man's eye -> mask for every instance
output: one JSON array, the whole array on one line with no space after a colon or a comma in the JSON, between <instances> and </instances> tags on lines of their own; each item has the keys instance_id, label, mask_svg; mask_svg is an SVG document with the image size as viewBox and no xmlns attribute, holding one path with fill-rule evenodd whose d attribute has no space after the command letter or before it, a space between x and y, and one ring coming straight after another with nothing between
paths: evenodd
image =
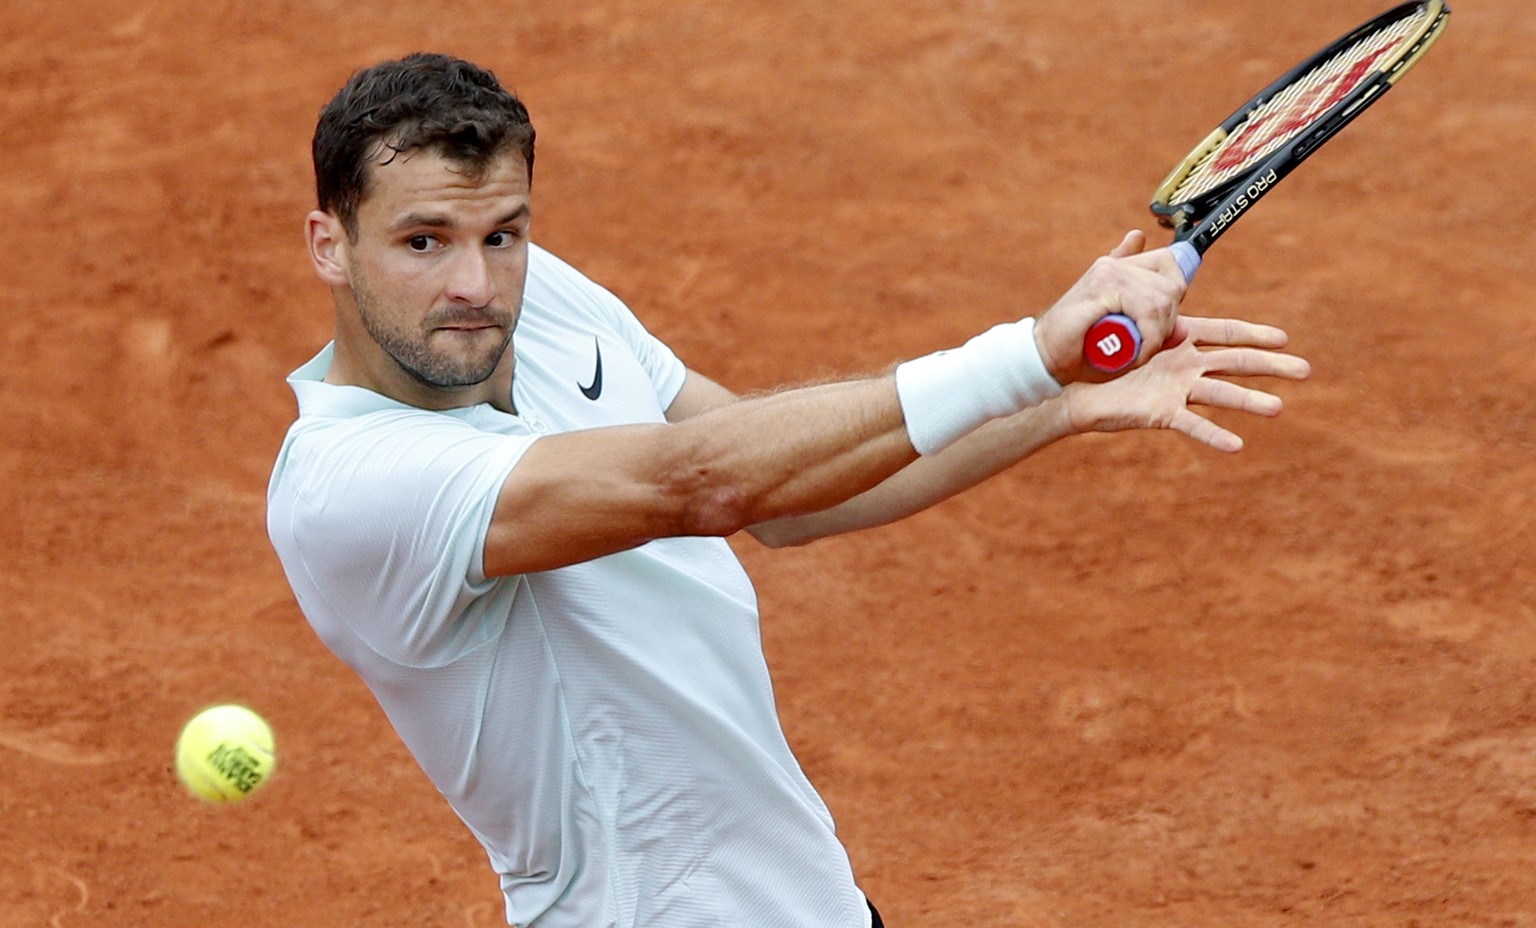
<instances>
[{"instance_id":1,"label":"man's eye","mask_svg":"<svg viewBox=\"0 0 1536 928\"><path fill-rule=\"evenodd\" d=\"M417 252L425 252L431 249L433 242L430 236L422 235L417 235L409 238L406 243L408 248Z\"/></svg>"},{"instance_id":2,"label":"man's eye","mask_svg":"<svg viewBox=\"0 0 1536 928\"><path fill-rule=\"evenodd\" d=\"M502 230L488 236L486 240L487 245L499 248L508 247L515 243L518 237L518 233L514 230Z\"/></svg>"}]
</instances>

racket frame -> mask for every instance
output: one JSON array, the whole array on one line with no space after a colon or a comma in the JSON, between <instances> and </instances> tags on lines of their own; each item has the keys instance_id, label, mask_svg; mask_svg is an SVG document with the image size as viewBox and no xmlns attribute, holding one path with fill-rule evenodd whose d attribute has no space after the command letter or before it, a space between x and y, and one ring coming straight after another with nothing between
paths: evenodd
<instances>
[{"instance_id":1,"label":"racket frame","mask_svg":"<svg viewBox=\"0 0 1536 928\"><path fill-rule=\"evenodd\" d=\"M1226 119L1173 170L1155 192L1150 208L1161 223L1175 230L1175 241L1188 241L1201 255L1226 231L1281 180L1354 119L1412 68L1444 31L1451 10L1443 0L1417 0L1402 4L1359 26L1294 67L1258 93ZM1248 170L1187 202L1171 202L1174 192L1258 109L1308 72L1373 33L1422 10L1426 19L1374 73L1324 112L1315 122Z\"/></svg>"}]
</instances>

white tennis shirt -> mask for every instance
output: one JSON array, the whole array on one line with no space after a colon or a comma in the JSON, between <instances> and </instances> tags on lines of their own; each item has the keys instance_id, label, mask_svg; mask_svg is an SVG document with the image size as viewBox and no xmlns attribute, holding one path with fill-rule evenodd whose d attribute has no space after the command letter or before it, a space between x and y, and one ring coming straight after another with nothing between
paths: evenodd
<instances>
[{"instance_id":1,"label":"white tennis shirt","mask_svg":"<svg viewBox=\"0 0 1536 928\"><path fill-rule=\"evenodd\" d=\"M482 547L500 486L541 433L662 420L685 378L685 366L618 299L546 251L532 246L522 315L515 333L515 417L485 405L436 413L411 407L362 388L324 384L330 347L289 377L300 407L275 466L268 493L268 531L299 604L321 639L366 682L414 757L484 846L502 881L509 923L534 928L867 928L871 918L827 809L803 774L782 733L760 641L755 590L725 540L676 537L556 570L491 580L482 575Z\"/></svg>"}]
</instances>

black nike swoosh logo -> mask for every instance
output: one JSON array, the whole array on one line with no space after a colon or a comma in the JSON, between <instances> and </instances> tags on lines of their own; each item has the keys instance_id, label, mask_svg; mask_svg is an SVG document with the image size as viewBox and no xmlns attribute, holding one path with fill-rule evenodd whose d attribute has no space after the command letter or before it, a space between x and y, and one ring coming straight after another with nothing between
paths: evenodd
<instances>
[{"instance_id":1,"label":"black nike swoosh logo","mask_svg":"<svg viewBox=\"0 0 1536 928\"><path fill-rule=\"evenodd\" d=\"M589 387L578 384L580 391L589 401L597 401L602 393L603 380L602 373L602 364L600 344L594 337L594 344L596 355L596 363L592 381Z\"/></svg>"}]
</instances>

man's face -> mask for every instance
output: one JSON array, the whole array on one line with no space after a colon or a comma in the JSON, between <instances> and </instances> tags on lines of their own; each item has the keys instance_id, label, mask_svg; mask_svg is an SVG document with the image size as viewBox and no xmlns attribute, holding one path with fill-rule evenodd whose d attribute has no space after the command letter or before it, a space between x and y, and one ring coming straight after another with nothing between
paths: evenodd
<instances>
[{"instance_id":1,"label":"man's face","mask_svg":"<svg viewBox=\"0 0 1536 928\"><path fill-rule=\"evenodd\" d=\"M399 369L423 387L451 390L480 384L491 377L507 352L521 306L527 265L530 194L527 168L521 155L513 151L493 161L483 176L470 176L458 165L431 151L415 151L373 166L369 191L357 210L357 240L348 244L347 274L362 326Z\"/></svg>"}]
</instances>

